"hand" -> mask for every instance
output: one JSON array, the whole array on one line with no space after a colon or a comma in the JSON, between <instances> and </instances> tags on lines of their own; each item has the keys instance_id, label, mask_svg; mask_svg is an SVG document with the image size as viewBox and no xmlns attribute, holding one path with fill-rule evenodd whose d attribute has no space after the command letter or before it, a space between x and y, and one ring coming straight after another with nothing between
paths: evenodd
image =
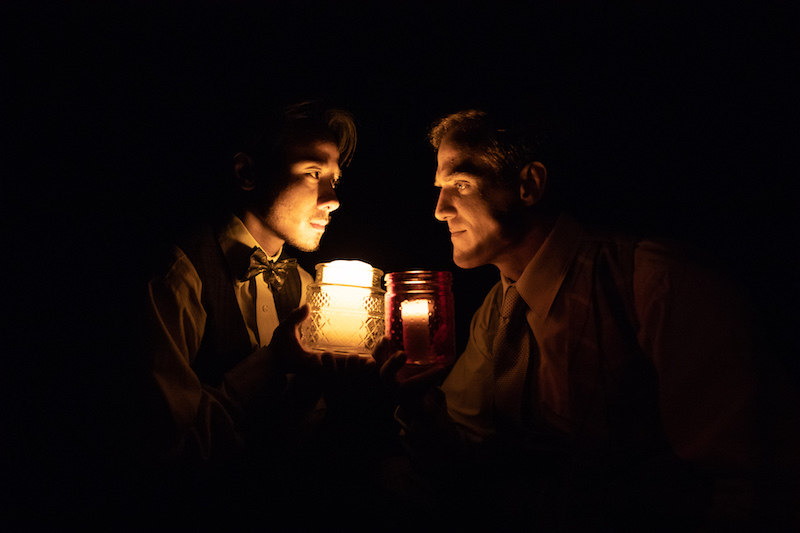
<instances>
[{"instance_id":1,"label":"hand","mask_svg":"<svg viewBox=\"0 0 800 533\"><path fill-rule=\"evenodd\" d=\"M408 410L420 410L429 390L436 386L447 373L447 368L442 364L424 365L406 365L407 355L402 351L392 352L389 337L385 337L377 344L372 356L380 368L379 372L381 381L387 391L391 394L398 405Z\"/></svg>"},{"instance_id":2,"label":"hand","mask_svg":"<svg viewBox=\"0 0 800 533\"><path fill-rule=\"evenodd\" d=\"M289 373L314 373L333 374L344 377L355 375L367 371L375 366L375 361L367 357L361 357L355 352L347 354L334 354L330 352L318 352L306 350L300 341L299 332L299 327L302 322L307 319L310 313L310 306L306 304L289 313L285 320L281 322L274 332L269 347L281 363L284 370Z\"/></svg>"},{"instance_id":3,"label":"hand","mask_svg":"<svg viewBox=\"0 0 800 533\"><path fill-rule=\"evenodd\" d=\"M316 372L322 370L322 365L319 354L305 350L300 341L299 334L299 327L302 322L307 319L310 313L310 307L306 304L290 312L288 316L280 323L273 333L269 346L270 350L281 364L281 368L288 373L305 372Z\"/></svg>"},{"instance_id":4,"label":"hand","mask_svg":"<svg viewBox=\"0 0 800 533\"><path fill-rule=\"evenodd\" d=\"M374 368L376 364L372 358L362 356L354 352L346 354L328 352L324 352L319 355L324 372L346 378L362 374Z\"/></svg>"}]
</instances>

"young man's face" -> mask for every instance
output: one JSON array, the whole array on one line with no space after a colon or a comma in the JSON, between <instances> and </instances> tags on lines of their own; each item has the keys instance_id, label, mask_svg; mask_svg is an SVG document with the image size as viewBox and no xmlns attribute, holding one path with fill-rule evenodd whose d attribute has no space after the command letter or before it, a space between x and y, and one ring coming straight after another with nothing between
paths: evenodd
<instances>
[{"instance_id":1,"label":"young man's face","mask_svg":"<svg viewBox=\"0 0 800 533\"><path fill-rule=\"evenodd\" d=\"M316 250L330 218L330 213L340 207L334 188L341 175L341 171L338 163L340 154L337 145L330 139L313 139L306 142L298 142L285 147L283 164L278 172L282 175L274 177L286 184L266 211L263 222L275 235L299 250L308 252Z\"/></svg>"},{"instance_id":2,"label":"young man's face","mask_svg":"<svg viewBox=\"0 0 800 533\"><path fill-rule=\"evenodd\" d=\"M506 212L510 209L513 199L509 191L503 191L492 185L488 177L493 170L478 151L457 142L446 136L440 145L437 156L437 167L434 185L441 189L435 211L435 218L448 223L453 247L453 260L460 268L473 268L487 264L495 264L514 242L498 218L498 214Z\"/></svg>"}]
</instances>

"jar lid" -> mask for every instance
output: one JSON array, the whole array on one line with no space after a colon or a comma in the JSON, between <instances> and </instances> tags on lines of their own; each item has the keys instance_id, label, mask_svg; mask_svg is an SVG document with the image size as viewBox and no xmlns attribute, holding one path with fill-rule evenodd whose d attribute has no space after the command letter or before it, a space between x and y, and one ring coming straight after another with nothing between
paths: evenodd
<instances>
[{"instance_id":1,"label":"jar lid","mask_svg":"<svg viewBox=\"0 0 800 533\"><path fill-rule=\"evenodd\" d=\"M358 260L335 260L330 262L322 263L316 265L316 283L353 286L368 288L379 288L381 276L383 275L383 271L373 267L369 264Z\"/></svg>"},{"instance_id":2,"label":"jar lid","mask_svg":"<svg viewBox=\"0 0 800 533\"><path fill-rule=\"evenodd\" d=\"M420 285L433 284L441 286L449 286L452 281L452 273L448 271L411 270L411 271L392 272L385 275L384 279L387 285L393 284L416 285Z\"/></svg>"}]
</instances>

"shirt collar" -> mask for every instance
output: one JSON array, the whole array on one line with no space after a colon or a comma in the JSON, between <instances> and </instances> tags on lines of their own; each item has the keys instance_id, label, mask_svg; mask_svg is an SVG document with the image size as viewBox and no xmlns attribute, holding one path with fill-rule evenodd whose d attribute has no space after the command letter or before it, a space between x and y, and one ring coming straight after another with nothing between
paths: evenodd
<instances>
[{"instance_id":1,"label":"shirt collar","mask_svg":"<svg viewBox=\"0 0 800 533\"><path fill-rule=\"evenodd\" d=\"M232 273L243 272L248 267L253 248L256 247L261 248L252 235L247 229L241 219L232 214L227 223L222 229L219 234L219 242L224 255ZM276 261L283 251L283 245L275 256L271 256L265 253L270 261Z\"/></svg>"},{"instance_id":2,"label":"shirt collar","mask_svg":"<svg viewBox=\"0 0 800 533\"><path fill-rule=\"evenodd\" d=\"M549 235L524 270L516 284L517 289L523 299L539 320L545 322L553 302L567 274L569 268L579 248L583 235L583 229L579 223L569 215L561 214L557 220ZM512 282L507 279L503 279L504 290Z\"/></svg>"}]
</instances>

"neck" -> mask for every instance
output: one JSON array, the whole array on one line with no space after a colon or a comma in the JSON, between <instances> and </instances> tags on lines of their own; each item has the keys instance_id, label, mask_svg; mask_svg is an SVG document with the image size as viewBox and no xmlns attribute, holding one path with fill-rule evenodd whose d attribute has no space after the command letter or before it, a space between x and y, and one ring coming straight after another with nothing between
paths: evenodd
<instances>
[{"instance_id":1,"label":"neck","mask_svg":"<svg viewBox=\"0 0 800 533\"><path fill-rule=\"evenodd\" d=\"M268 226L263 221L255 212L246 208L235 213L242 221L245 227L268 256L275 256L279 252L285 241L281 238Z\"/></svg>"},{"instance_id":2,"label":"neck","mask_svg":"<svg viewBox=\"0 0 800 533\"><path fill-rule=\"evenodd\" d=\"M536 254L550 233L555 223L557 214L544 214L536 213L525 224L526 230L505 253L501 254L493 263L500 271L502 275L514 281L518 280L527 266Z\"/></svg>"}]
</instances>

